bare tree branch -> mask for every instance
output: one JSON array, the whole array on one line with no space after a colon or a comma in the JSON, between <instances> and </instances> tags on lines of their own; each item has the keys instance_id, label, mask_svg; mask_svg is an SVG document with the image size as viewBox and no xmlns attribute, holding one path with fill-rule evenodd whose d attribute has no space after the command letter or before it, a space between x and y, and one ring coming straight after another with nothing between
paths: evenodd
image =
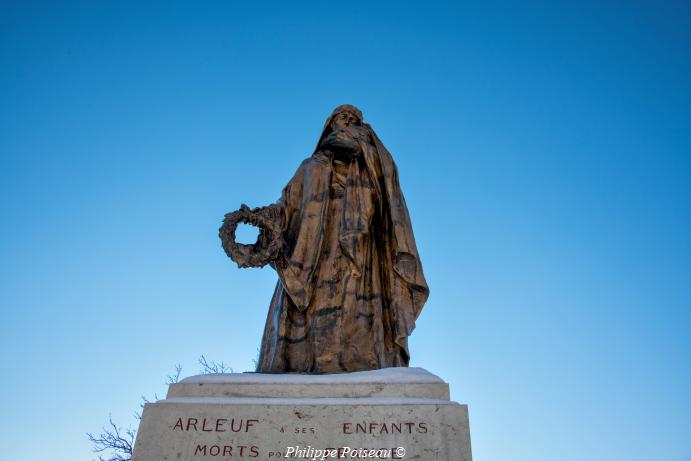
<instances>
[{"instance_id":1,"label":"bare tree branch","mask_svg":"<svg viewBox=\"0 0 691 461\"><path fill-rule=\"evenodd\" d=\"M130 428L124 430L116 425L113 421L111 416L109 416L109 425L102 428L102 433L95 435L91 433L87 433L87 437L93 445L93 451L96 453L105 453L105 457L99 455L99 461L131 461L136 431Z\"/></svg>"},{"instance_id":2,"label":"bare tree branch","mask_svg":"<svg viewBox=\"0 0 691 461\"><path fill-rule=\"evenodd\" d=\"M203 354L199 359L199 363L201 366L201 374L210 374L229 373L233 372L232 368L227 366L222 362L207 361L207 360Z\"/></svg>"},{"instance_id":3,"label":"bare tree branch","mask_svg":"<svg viewBox=\"0 0 691 461\"><path fill-rule=\"evenodd\" d=\"M140 410L135 412L134 415L137 420L141 420L142 414L145 404L149 403L153 403L145 396L141 396ZM154 402L159 400L157 394L154 394Z\"/></svg>"},{"instance_id":4,"label":"bare tree branch","mask_svg":"<svg viewBox=\"0 0 691 461\"><path fill-rule=\"evenodd\" d=\"M174 384L179 382L182 369L182 367L179 363L175 368L175 372L166 376L166 385Z\"/></svg>"},{"instance_id":5,"label":"bare tree branch","mask_svg":"<svg viewBox=\"0 0 691 461\"><path fill-rule=\"evenodd\" d=\"M94 453L104 454L98 456L98 461L131 461L133 449L137 431L131 428L123 429L114 423L110 415L108 425L104 426L100 434L87 433L87 438L92 444ZM199 359L202 374L223 373L233 372L233 370L222 362L209 361L202 355ZM181 365L177 365L174 372L166 376L166 385L174 384L179 382L182 370ZM133 413L136 419L141 420L144 405L152 402L144 396L141 396L140 410ZM159 400L155 393L153 401Z\"/></svg>"},{"instance_id":6,"label":"bare tree branch","mask_svg":"<svg viewBox=\"0 0 691 461\"><path fill-rule=\"evenodd\" d=\"M249 372L255 372L256 369L257 371L259 364L259 359L261 352L259 347L258 346L256 350L257 352L256 357L252 359L252 361L254 365L254 369Z\"/></svg>"}]
</instances>

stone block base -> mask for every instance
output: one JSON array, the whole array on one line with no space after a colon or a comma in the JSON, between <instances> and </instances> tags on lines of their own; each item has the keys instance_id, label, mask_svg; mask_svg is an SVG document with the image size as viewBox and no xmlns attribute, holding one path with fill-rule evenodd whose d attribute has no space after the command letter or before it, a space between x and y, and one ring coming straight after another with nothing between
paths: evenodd
<instances>
[{"instance_id":1,"label":"stone block base","mask_svg":"<svg viewBox=\"0 0 691 461\"><path fill-rule=\"evenodd\" d=\"M271 375L250 373L194 376L170 386L167 399L145 405L134 449L133 461L175 461L315 459L412 459L423 461L471 461L471 454L467 406L449 401L447 383L420 368L391 368L382 370L334 375Z\"/></svg>"}]
</instances>

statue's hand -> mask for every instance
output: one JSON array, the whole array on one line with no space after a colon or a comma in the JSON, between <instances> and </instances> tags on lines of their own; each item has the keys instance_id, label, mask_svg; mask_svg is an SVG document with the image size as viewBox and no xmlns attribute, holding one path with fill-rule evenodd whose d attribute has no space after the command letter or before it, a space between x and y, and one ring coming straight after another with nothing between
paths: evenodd
<instances>
[{"instance_id":1,"label":"statue's hand","mask_svg":"<svg viewBox=\"0 0 691 461\"><path fill-rule=\"evenodd\" d=\"M271 230L276 231L283 228L283 207L278 204L273 204L268 206L255 208L251 210L251 224L260 227L262 223L271 223Z\"/></svg>"}]
</instances>

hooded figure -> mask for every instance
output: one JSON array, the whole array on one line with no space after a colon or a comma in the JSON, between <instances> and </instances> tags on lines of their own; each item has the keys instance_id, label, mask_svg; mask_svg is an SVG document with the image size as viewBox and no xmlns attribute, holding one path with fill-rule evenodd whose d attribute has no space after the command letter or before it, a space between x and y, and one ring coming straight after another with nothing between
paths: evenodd
<instances>
[{"instance_id":1,"label":"hooded figure","mask_svg":"<svg viewBox=\"0 0 691 461\"><path fill-rule=\"evenodd\" d=\"M396 166L390 154L356 107L342 104L327 120L322 135L312 156L303 162L284 190L278 203L257 211L282 223L284 247L272 264L279 276L268 314L257 369L261 373L340 373L409 365L407 341L429 293L416 247L409 215L399 184Z\"/></svg>"}]
</instances>

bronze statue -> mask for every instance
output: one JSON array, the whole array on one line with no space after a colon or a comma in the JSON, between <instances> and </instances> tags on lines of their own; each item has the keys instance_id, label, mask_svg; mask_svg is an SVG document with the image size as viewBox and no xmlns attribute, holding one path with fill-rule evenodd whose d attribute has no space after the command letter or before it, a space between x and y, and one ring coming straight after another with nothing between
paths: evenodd
<instances>
[{"instance_id":1,"label":"bronze statue","mask_svg":"<svg viewBox=\"0 0 691 461\"><path fill-rule=\"evenodd\" d=\"M429 293L416 247L408 211L399 184L396 166L390 154L357 108L344 104L336 108L328 119L312 156L303 161L276 204L251 210L243 204L240 210L226 215L220 234L226 253L241 267L260 267L268 263L277 271L279 278L270 306L256 372L269 373L340 373L409 365L407 341ZM235 244L235 229L239 221L260 226L260 236L254 245Z\"/></svg>"}]
</instances>

